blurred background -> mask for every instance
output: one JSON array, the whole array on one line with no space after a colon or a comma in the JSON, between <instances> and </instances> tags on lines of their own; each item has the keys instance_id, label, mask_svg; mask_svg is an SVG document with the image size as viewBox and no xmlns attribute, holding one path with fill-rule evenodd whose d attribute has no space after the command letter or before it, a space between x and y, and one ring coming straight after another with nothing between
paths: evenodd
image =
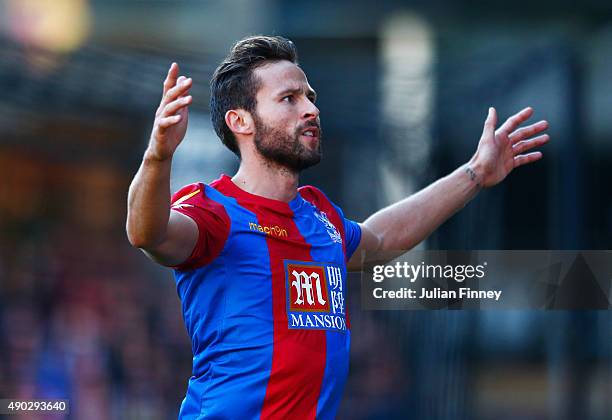
<instances>
[{"instance_id":1,"label":"blurred background","mask_svg":"<svg viewBox=\"0 0 612 420\"><path fill-rule=\"evenodd\" d=\"M482 193L420 246L425 249L609 249L612 238L612 3L603 0L518 2L474 0L293 2L277 0L180 1L0 0L0 398L69 398L74 419L175 419L191 371L191 352L171 271L156 266L128 244L124 231L128 185L140 163L168 67L175 60L194 81L189 133L174 162L173 189L198 180L208 182L237 168L237 161L215 136L210 124L208 81L214 69L236 40L255 33L289 36L298 46L301 64L318 95L325 138L323 163L305 173L302 181L320 186L354 220L362 221L375 210L420 189L468 160L475 149L489 105L495 106L502 119L530 104L537 110L534 119L548 119L552 141L543 148L544 160L512 173L504 183ZM612 317L609 311L362 311L358 275L351 279L349 296L353 340L350 377L339 414L340 419L612 419Z\"/></svg>"}]
</instances>

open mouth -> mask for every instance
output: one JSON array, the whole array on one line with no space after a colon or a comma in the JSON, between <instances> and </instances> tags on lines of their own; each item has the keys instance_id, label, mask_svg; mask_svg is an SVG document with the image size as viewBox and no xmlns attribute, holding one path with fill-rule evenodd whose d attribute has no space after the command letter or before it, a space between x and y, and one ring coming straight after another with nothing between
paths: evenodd
<instances>
[{"instance_id":1,"label":"open mouth","mask_svg":"<svg viewBox=\"0 0 612 420\"><path fill-rule=\"evenodd\" d=\"M302 131L301 135L305 137L314 138L312 139L320 137L319 136L319 129L315 127L310 127Z\"/></svg>"}]
</instances>

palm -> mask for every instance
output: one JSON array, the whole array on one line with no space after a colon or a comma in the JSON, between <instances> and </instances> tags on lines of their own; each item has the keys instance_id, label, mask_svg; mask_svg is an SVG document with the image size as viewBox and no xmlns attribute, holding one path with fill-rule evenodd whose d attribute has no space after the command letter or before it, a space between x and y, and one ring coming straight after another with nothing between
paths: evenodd
<instances>
[{"instance_id":1,"label":"palm","mask_svg":"<svg viewBox=\"0 0 612 420\"><path fill-rule=\"evenodd\" d=\"M533 113L532 108L526 108L508 119L502 126L495 130L497 119L495 108L491 108L484 127L477 151L472 160L472 164L480 169L480 182L483 187L493 186L505 179L514 168L539 160L542 156L541 152L523 153L533 148L544 144L550 139L546 134L533 137L545 130L548 126L547 121L540 121L527 127L520 127Z\"/></svg>"}]
</instances>

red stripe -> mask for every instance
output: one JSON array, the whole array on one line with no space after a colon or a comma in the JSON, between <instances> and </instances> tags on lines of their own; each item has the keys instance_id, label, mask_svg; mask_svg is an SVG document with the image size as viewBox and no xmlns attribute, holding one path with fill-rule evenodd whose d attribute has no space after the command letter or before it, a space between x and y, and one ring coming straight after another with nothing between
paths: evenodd
<instances>
[{"instance_id":1,"label":"red stripe","mask_svg":"<svg viewBox=\"0 0 612 420\"><path fill-rule=\"evenodd\" d=\"M274 337L272 366L261 414L262 419L270 418L275 419L286 418L315 419L326 363L326 333L320 330L289 329L286 309L287 305L285 282L284 260L311 261L310 246L303 238L293 220L293 214L288 205L282 213L271 211L264 212L262 207L252 200L236 196L238 204L255 213L259 224L277 225L287 229L289 237L280 239L268 234L266 239L269 253L272 282L272 299L274 323Z\"/></svg>"},{"instance_id":2,"label":"red stripe","mask_svg":"<svg viewBox=\"0 0 612 420\"><path fill-rule=\"evenodd\" d=\"M330 201L320 190L312 186L306 186L299 188L299 192L302 197L313 205L322 212L325 212L330 222L337 228L341 235L343 250L345 261L348 264L346 257L346 239L344 227L344 220ZM347 328L350 329L350 325L348 309L348 305L346 305L345 315L346 319Z\"/></svg>"}]
</instances>

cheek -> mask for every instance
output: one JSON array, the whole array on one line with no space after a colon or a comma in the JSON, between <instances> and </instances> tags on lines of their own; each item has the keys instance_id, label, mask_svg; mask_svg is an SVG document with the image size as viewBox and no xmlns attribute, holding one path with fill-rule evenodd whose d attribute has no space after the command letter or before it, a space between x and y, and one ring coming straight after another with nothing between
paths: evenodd
<instances>
[{"instance_id":1,"label":"cheek","mask_svg":"<svg viewBox=\"0 0 612 420\"><path fill-rule=\"evenodd\" d=\"M291 131L295 130L295 124L292 123L293 120L287 115L279 111L275 114L269 115L266 122L268 126L280 130L284 130Z\"/></svg>"}]
</instances>

